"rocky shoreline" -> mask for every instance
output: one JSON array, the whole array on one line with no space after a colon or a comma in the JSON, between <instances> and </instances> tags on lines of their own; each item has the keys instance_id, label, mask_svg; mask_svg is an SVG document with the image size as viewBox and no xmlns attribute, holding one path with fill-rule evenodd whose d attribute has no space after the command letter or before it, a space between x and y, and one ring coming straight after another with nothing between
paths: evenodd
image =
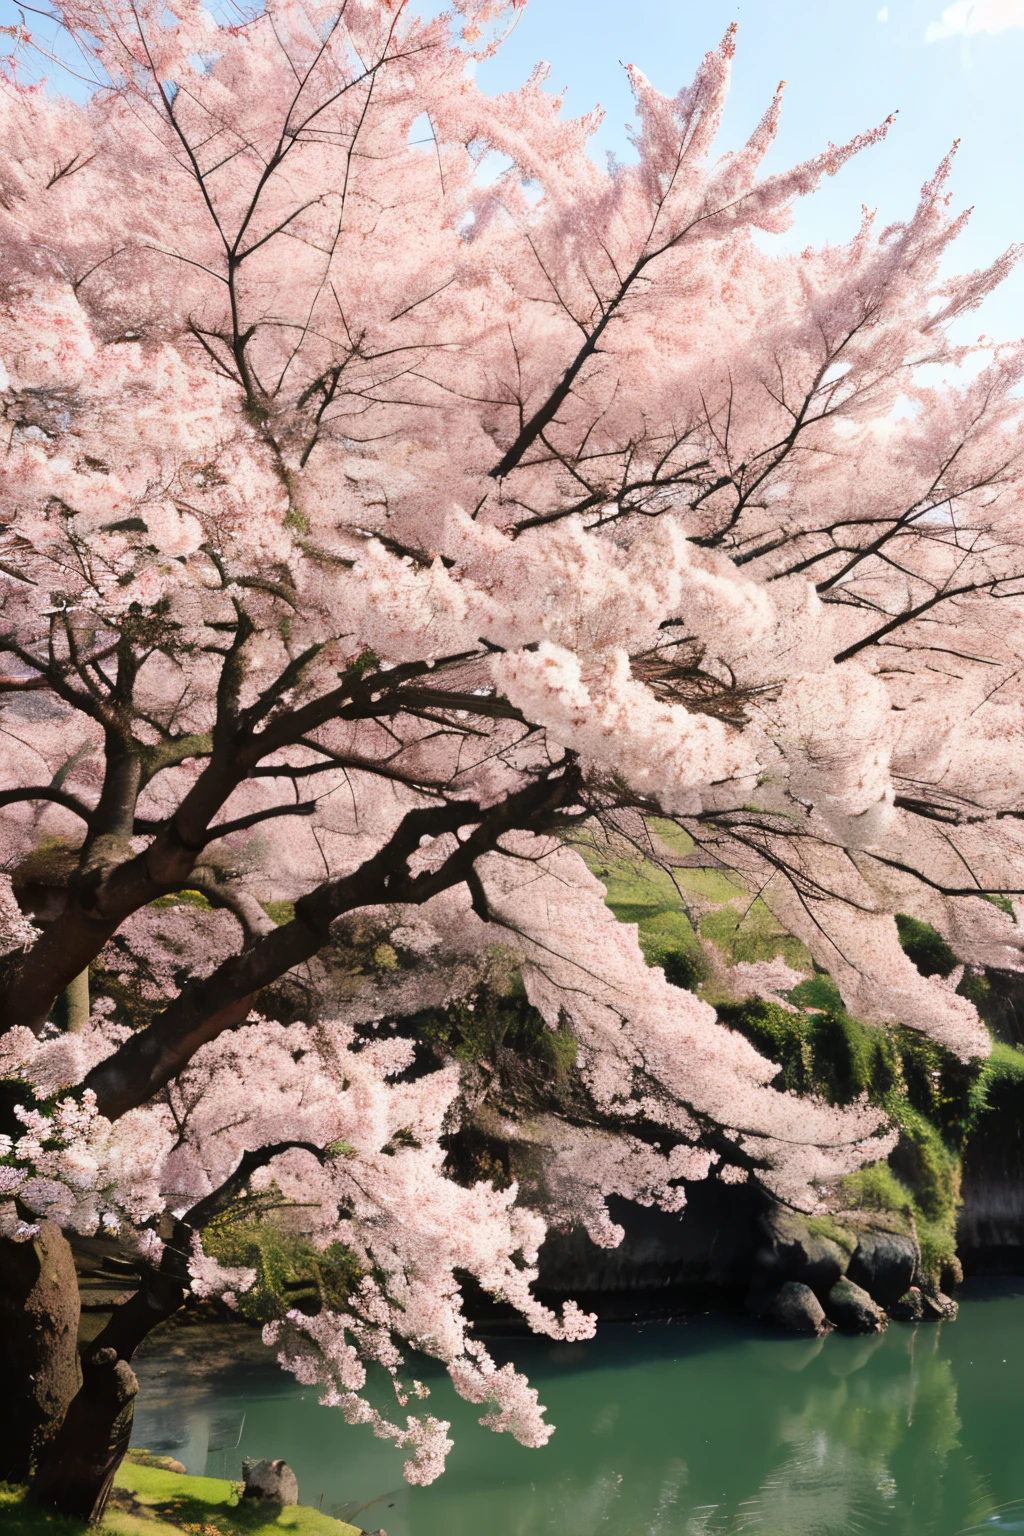
<instances>
[{"instance_id":1,"label":"rocky shoreline","mask_svg":"<svg viewBox=\"0 0 1024 1536\"><path fill-rule=\"evenodd\" d=\"M554 1302L570 1295L605 1319L684 1313L711 1302L731 1306L795 1332L821 1333L835 1327L848 1332L873 1332L885 1327L890 1319L915 1322L956 1318L956 1302L922 1273L920 1248L910 1222L876 1213L851 1212L824 1218L805 1217L758 1199L753 1192L706 1184L692 1186L692 1203L681 1218L619 1202L612 1213L627 1231L618 1249L597 1249L581 1230L550 1234L541 1251L539 1289Z\"/></svg>"}]
</instances>

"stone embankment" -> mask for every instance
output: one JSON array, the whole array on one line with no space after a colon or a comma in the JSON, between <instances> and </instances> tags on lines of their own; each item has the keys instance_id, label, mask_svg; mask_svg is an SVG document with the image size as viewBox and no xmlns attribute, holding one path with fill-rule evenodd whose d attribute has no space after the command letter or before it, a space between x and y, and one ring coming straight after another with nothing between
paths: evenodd
<instances>
[{"instance_id":1,"label":"stone embankment","mask_svg":"<svg viewBox=\"0 0 1024 1536\"><path fill-rule=\"evenodd\" d=\"M683 1218L614 1201L612 1215L627 1232L618 1249L597 1249L582 1230L549 1234L540 1256L540 1288L552 1298L574 1295L604 1318L685 1311L706 1302L724 1299L791 1331L821 1333L833 1327L852 1332L875 1332L891 1320L920 1321L956 1317L956 1303L922 1277L920 1250L910 1222L897 1217L851 1212L828 1218L808 1218L771 1205L749 1188L734 1189L708 1182L691 1186Z\"/></svg>"},{"instance_id":2,"label":"stone embankment","mask_svg":"<svg viewBox=\"0 0 1024 1536\"><path fill-rule=\"evenodd\" d=\"M965 1148L962 1167L961 1204L957 1227L957 1247L966 1273L987 1274L1024 1274L1024 1087L1018 1081L1009 1080L998 1083L989 1094L989 1106Z\"/></svg>"}]
</instances>

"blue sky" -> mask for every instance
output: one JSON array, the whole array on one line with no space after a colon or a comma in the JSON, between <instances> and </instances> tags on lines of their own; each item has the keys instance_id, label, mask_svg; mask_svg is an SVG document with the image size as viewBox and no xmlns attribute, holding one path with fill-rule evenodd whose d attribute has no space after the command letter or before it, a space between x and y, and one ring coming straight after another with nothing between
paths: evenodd
<instances>
[{"instance_id":1,"label":"blue sky","mask_svg":"<svg viewBox=\"0 0 1024 1536\"><path fill-rule=\"evenodd\" d=\"M594 149L630 153L625 131L632 105L621 63L634 62L662 90L673 93L689 80L702 54L717 43L731 21L740 23L732 93L723 129L723 148L742 139L760 116L780 78L788 81L782 128L768 164L778 166L812 155L830 140L840 142L898 110L899 116L886 142L863 153L798 209L796 226L787 239L799 245L845 239L856 229L862 203L877 210L883 223L909 214L920 187L956 137L961 141L951 186L956 209L974 205L973 220L953 253L952 269L968 269L988 262L1010 244L1024 240L1024 0L847 0L529 0L518 24L495 58L481 66L477 77L486 90L503 90L521 82L539 59L551 63L550 87L566 91L566 112L579 113L599 102L607 112ZM1000 339L1024 335L1024 267L959 330L965 341L983 332ZM0 0L0 21L15 20L16 0ZM424 0L424 8L436 9L440 0Z\"/></svg>"},{"instance_id":2,"label":"blue sky","mask_svg":"<svg viewBox=\"0 0 1024 1536\"><path fill-rule=\"evenodd\" d=\"M540 58L551 63L550 87L567 90L565 111L580 112L599 102L607 112L596 145L624 153L631 100L619 62L634 62L661 90L673 92L689 79L703 52L715 45L731 21L740 23L732 93L723 131L723 144L738 142L755 123L780 78L787 82L783 122L771 161L778 166L811 155L830 140L839 142L898 110L900 114L886 142L857 158L801 207L791 239L801 244L849 237L857 225L862 203L877 209L884 222L905 216L913 208L918 190L955 138L961 139L952 185L955 207L975 206L971 225L956 247L954 269L974 268L1024 237L1024 0L888 0L765 0L528 0L524 15L497 57L480 68L478 79L489 90L515 85ZM1004 339L1024 333L1024 271L1019 271L966 327L965 340L982 332Z\"/></svg>"}]
</instances>

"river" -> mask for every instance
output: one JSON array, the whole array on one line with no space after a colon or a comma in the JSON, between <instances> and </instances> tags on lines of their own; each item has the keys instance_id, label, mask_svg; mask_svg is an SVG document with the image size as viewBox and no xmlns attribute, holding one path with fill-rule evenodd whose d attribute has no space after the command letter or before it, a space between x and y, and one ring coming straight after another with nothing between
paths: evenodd
<instances>
[{"instance_id":1,"label":"river","mask_svg":"<svg viewBox=\"0 0 1024 1536\"><path fill-rule=\"evenodd\" d=\"M603 1325L595 1341L570 1346L518 1339L493 1345L528 1372L558 1429L546 1449L532 1452L476 1426L478 1411L457 1400L444 1375L430 1374L430 1411L452 1421L455 1446L446 1475L427 1489L410 1489L401 1481L401 1456L362 1427L350 1427L277 1367L255 1337L239 1329L181 1328L153 1341L136 1362L142 1390L133 1443L183 1460L191 1473L238 1477L243 1455L286 1459L297 1473L302 1501L390 1536L736 1536L846 1536L877 1531L902 1536L958 1536L967 1531L1024 1531L1024 1280L969 1285L956 1324L891 1327L883 1336L800 1341L733 1318L706 1315L679 1321Z\"/></svg>"}]
</instances>

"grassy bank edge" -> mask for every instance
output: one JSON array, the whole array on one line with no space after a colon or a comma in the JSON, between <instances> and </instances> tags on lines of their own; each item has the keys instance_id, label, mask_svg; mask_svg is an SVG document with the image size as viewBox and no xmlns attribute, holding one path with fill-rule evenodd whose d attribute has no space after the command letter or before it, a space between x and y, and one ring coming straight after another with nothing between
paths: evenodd
<instances>
[{"instance_id":1,"label":"grassy bank edge","mask_svg":"<svg viewBox=\"0 0 1024 1536\"><path fill-rule=\"evenodd\" d=\"M294 1536L361 1536L360 1529L303 1505L285 1507L272 1513L256 1502L239 1504L237 1484L226 1480L191 1476L124 1461L115 1480L115 1499L98 1530L105 1536L169 1536L181 1530L200 1531L205 1536L281 1536L282 1531ZM91 1529L83 1523L39 1510L26 1501L24 1490L0 1484L0 1527L7 1536L81 1536Z\"/></svg>"}]
</instances>

